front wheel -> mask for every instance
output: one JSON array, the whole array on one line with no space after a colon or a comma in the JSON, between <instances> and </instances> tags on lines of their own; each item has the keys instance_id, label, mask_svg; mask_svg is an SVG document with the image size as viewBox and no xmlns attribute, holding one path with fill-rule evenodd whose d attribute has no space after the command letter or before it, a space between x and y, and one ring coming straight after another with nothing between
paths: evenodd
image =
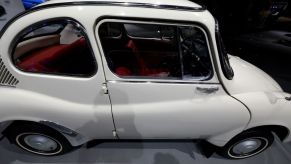
<instances>
[{"instance_id":1,"label":"front wheel","mask_svg":"<svg viewBox=\"0 0 291 164\"><path fill-rule=\"evenodd\" d=\"M241 159L251 157L260 153L267 149L270 145L271 146L274 140L274 137L271 132L251 131L247 132L245 132L237 136L230 141L223 147L218 151L219 154L227 158L232 159Z\"/></svg>"},{"instance_id":2,"label":"front wheel","mask_svg":"<svg viewBox=\"0 0 291 164\"><path fill-rule=\"evenodd\" d=\"M68 152L72 150L73 147L71 145L67 140L65 137L64 137L58 132L53 129L41 125L29 124L27 125L20 125L16 126L16 130L10 131L7 137L12 143L14 143L22 149L34 154L46 156L51 156L60 155Z\"/></svg>"}]
</instances>

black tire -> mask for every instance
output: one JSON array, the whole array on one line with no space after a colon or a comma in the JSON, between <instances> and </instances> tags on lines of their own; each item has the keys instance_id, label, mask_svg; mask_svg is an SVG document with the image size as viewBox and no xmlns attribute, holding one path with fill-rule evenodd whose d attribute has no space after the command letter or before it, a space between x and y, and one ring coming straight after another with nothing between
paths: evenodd
<instances>
[{"instance_id":1,"label":"black tire","mask_svg":"<svg viewBox=\"0 0 291 164\"><path fill-rule=\"evenodd\" d=\"M49 127L39 124L27 123L29 124L15 124L9 127L8 131L4 134L9 140L10 142L15 144L22 149L28 152L39 155L46 156L55 156L64 154L71 151L73 148L71 145L64 136L57 131ZM44 146L39 146L41 145L46 145ZM35 148L38 147L39 149ZM42 142L43 144L40 143Z\"/></svg>"},{"instance_id":2,"label":"black tire","mask_svg":"<svg viewBox=\"0 0 291 164\"><path fill-rule=\"evenodd\" d=\"M229 159L242 159L251 157L256 155L262 152L272 145L274 138L273 134L271 132L253 131L247 131L235 137L231 140L223 147L218 149L217 153L222 156Z\"/></svg>"}]
</instances>

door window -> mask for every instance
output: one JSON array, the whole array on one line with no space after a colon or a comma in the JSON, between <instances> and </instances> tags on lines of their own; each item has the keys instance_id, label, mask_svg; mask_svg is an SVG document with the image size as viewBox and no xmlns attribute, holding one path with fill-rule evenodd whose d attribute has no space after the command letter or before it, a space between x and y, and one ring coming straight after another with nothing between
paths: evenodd
<instances>
[{"instance_id":1,"label":"door window","mask_svg":"<svg viewBox=\"0 0 291 164\"><path fill-rule=\"evenodd\" d=\"M26 72L50 74L75 76L88 77L94 75L96 71L96 63L88 40L84 31L81 26L73 21L63 20L59 20L55 21L47 21L35 24L27 28L20 33L12 55L14 65L21 70Z\"/></svg>"},{"instance_id":2,"label":"door window","mask_svg":"<svg viewBox=\"0 0 291 164\"><path fill-rule=\"evenodd\" d=\"M125 78L144 78L167 79L175 79L179 80L184 79L195 79L204 80L209 79L212 75L212 66L206 36L202 29L196 26L163 25L159 24L126 23L115 22L105 22L99 28L99 35L104 53L109 67L111 71L120 77Z\"/></svg>"}]
</instances>

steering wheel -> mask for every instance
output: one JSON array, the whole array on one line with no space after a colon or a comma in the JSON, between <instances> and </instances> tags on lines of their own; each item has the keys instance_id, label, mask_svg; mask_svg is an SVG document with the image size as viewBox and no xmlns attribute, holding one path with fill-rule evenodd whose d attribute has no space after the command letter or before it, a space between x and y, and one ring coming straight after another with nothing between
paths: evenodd
<instances>
[{"instance_id":1,"label":"steering wheel","mask_svg":"<svg viewBox=\"0 0 291 164\"><path fill-rule=\"evenodd\" d=\"M201 76L204 76L203 72L206 71L209 72L208 68L205 64L203 60L200 56L202 55L196 55L199 54L204 54L200 52L204 51L203 50L205 43L202 39L198 38L194 38L193 40L193 36L188 36L190 37L183 38L183 40L181 43L181 47L183 54L187 59L188 57L190 61L196 61L194 62L196 63L192 62L191 64L191 68L197 68L197 64L198 65L205 71L201 72L202 71L198 71Z\"/></svg>"}]
</instances>

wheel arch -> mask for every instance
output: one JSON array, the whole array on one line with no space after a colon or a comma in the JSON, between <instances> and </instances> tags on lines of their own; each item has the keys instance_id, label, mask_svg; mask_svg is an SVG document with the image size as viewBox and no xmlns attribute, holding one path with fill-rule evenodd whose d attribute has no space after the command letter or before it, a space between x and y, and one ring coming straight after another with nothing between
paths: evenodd
<instances>
[{"instance_id":1,"label":"wheel arch","mask_svg":"<svg viewBox=\"0 0 291 164\"><path fill-rule=\"evenodd\" d=\"M282 125L259 125L261 126L257 126L246 129L241 128L228 132L220 134L216 136L206 139L206 141L218 147L222 147L226 145L230 140L239 135L242 133L250 131L260 131L269 132L273 132L278 136L281 141L283 141L289 136L290 132L288 128Z\"/></svg>"},{"instance_id":2,"label":"wheel arch","mask_svg":"<svg viewBox=\"0 0 291 164\"><path fill-rule=\"evenodd\" d=\"M0 124L4 126L3 127L1 133L5 136L9 135L12 131L16 129L17 126L25 124L30 125L36 125L41 126L45 128L49 128L58 132L69 141L72 146L79 146L87 142L87 141L84 136L66 127L50 121L42 120L38 122L37 121L23 120L10 120L12 121L8 121L2 122Z\"/></svg>"},{"instance_id":3,"label":"wheel arch","mask_svg":"<svg viewBox=\"0 0 291 164\"><path fill-rule=\"evenodd\" d=\"M246 131L263 131L267 132L269 131L273 132L278 136L281 141L283 141L289 136L290 132L288 128L284 126L278 125L262 125L264 126L259 126L250 128L245 130Z\"/></svg>"}]
</instances>

